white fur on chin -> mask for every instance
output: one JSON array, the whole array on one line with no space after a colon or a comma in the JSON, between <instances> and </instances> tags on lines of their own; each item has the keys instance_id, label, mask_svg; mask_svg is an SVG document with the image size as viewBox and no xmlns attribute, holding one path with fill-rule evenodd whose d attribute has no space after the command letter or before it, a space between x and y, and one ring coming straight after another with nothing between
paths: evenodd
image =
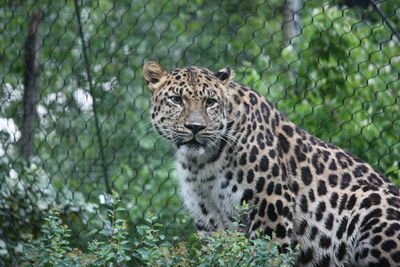
<instances>
[{"instance_id":1,"label":"white fur on chin","mask_svg":"<svg viewBox=\"0 0 400 267\"><path fill-rule=\"evenodd\" d=\"M178 153L187 157L197 157L203 155L204 155L205 151L206 150L202 147L192 147L185 145L181 145L178 149Z\"/></svg>"}]
</instances>

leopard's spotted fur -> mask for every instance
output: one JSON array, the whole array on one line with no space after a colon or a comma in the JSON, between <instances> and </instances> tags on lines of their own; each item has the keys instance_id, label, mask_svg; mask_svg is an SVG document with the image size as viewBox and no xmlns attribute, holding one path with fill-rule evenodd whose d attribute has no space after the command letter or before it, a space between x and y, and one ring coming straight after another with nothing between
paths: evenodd
<instances>
[{"instance_id":1,"label":"leopard's spotted fur","mask_svg":"<svg viewBox=\"0 0 400 267\"><path fill-rule=\"evenodd\" d=\"M360 159L331 144L318 139L290 122L265 98L255 91L231 80L231 73L229 67L215 73L201 67L186 67L167 72L157 63L152 62L145 65L144 74L152 94L152 121L157 132L169 140L177 149L177 166L185 204L197 222L197 228L201 233L231 228L236 206L246 200L250 207L247 223L249 237L261 229L267 236L274 232L283 247L299 243L301 250L298 266L400 266L400 190L390 183L388 179Z\"/></svg>"}]
</instances>

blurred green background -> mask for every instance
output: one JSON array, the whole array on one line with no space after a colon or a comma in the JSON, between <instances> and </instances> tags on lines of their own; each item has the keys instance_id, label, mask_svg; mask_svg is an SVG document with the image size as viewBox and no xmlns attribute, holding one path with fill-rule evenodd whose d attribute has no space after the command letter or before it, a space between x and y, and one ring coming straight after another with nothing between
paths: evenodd
<instances>
[{"instance_id":1,"label":"blurred green background","mask_svg":"<svg viewBox=\"0 0 400 267\"><path fill-rule=\"evenodd\" d=\"M62 211L64 221L73 228L72 243L78 247L108 227L102 220L106 215L104 206L107 200L104 194L112 188L120 194L132 236L136 225L142 223L145 212L155 214L164 226L163 231L169 240L185 240L194 230L193 224L183 208L173 164L173 152L168 144L153 132L149 116L150 96L142 76L142 65L148 61L157 61L168 69L186 65L199 65L215 71L228 65L236 71L236 81L252 87L267 97L291 120L308 131L357 155L391 178L394 183L400 186L400 41L373 5L356 5L362 1L272 0L268 1L142 0L53 1L41 0L0 0L0 265L15 263L27 233L36 235L50 206ZM39 99L36 104L37 118L34 123L33 151L28 165L19 153L23 109L22 100L24 93L24 49L33 10L43 10L43 16L38 27L40 72L38 78ZM379 0L376 5L395 31L400 32L400 3L396 0Z\"/></svg>"}]
</instances>

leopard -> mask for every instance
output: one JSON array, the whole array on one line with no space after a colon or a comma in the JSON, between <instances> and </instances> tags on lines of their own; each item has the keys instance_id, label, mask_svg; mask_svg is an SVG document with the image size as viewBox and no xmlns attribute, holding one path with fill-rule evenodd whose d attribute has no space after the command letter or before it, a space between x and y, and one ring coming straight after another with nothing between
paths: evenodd
<instances>
[{"instance_id":1,"label":"leopard","mask_svg":"<svg viewBox=\"0 0 400 267\"><path fill-rule=\"evenodd\" d=\"M175 152L177 174L184 204L191 215L201 236L207 236L214 232L234 229L239 212L236 207L247 203L248 212L241 222L245 227L241 228L249 239L255 238L259 233L271 237L279 243L282 250L299 246L297 266L400 266L400 191L389 179L358 157L330 143L317 138L288 120L268 99L252 88L234 81L234 71L229 67L214 71L198 66L179 67L168 71L157 62L148 62L143 66L144 77L151 94L151 121L156 132L170 143Z\"/></svg>"}]
</instances>

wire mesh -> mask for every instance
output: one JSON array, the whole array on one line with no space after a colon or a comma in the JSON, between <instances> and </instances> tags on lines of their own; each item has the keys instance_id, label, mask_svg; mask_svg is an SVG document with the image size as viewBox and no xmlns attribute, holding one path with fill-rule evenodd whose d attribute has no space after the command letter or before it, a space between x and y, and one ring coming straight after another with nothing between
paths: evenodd
<instances>
[{"instance_id":1,"label":"wire mesh","mask_svg":"<svg viewBox=\"0 0 400 267\"><path fill-rule=\"evenodd\" d=\"M62 211L64 221L72 227L75 245L83 244L103 228L104 195L113 189L118 192L127 211L126 216L132 234L148 212L157 215L168 238L186 239L194 230L193 224L183 208L179 195L171 148L152 131L149 114L150 94L146 88L141 69L145 61L157 61L171 69L177 66L197 65L216 70L229 65L237 72L235 80L250 86L266 96L295 123L317 136L333 143L359 156L390 177L395 184L400 185L400 104L399 91L400 47L399 42L400 6L397 0L361 1L322 1L309 0L235 1L176 0L148 1L76 0L72 1L14 0L0 4L0 84L2 89L0 93L0 264L13 262L22 249L23 240L29 234L37 235L45 213L53 206ZM34 13L39 12L36 49L38 72L33 74L28 68L26 47L30 46L28 35ZM24 74L36 78L37 99L31 102L30 119L24 119L25 97L29 88L24 81ZM28 120L33 125L27 142L32 152L23 153L22 130Z\"/></svg>"}]
</instances>

